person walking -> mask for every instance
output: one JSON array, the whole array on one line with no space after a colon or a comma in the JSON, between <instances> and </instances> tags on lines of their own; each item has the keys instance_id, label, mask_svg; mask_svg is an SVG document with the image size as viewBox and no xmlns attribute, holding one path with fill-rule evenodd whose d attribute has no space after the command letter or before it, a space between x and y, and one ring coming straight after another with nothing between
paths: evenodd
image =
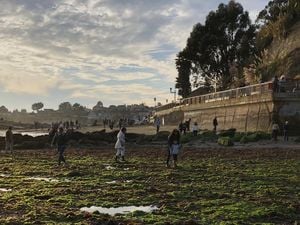
<instances>
[{"instance_id":1,"label":"person walking","mask_svg":"<svg viewBox=\"0 0 300 225\"><path fill-rule=\"evenodd\" d=\"M197 121L196 123L195 121L192 127L193 136L197 136L199 128L198 125Z\"/></svg>"},{"instance_id":2,"label":"person walking","mask_svg":"<svg viewBox=\"0 0 300 225\"><path fill-rule=\"evenodd\" d=\"M122 127L118 133L117 136L117 142L115 144L115 148L117 152L116 153L115 157L115 161L118 162L120 157L122 161L125 161L125 140L126 128L124 127Z\"/></svg>"},{"instance_id":3,"label":"person walking","mask_svg":"<svg viewBox=\"0 0 300 225\"><path fill-rule=\"evenodd\" d=\"M159 131L161 122L159 117L156 117L154 123L154 124L156 127L156 133L160 132Z\"/></svg>"},{"instance_id":4,"label":"person walking","mask_svg":"<svg viewBox=\"0 0 300 225\"><path fill-rule=\"evenodd\" d=\"M288 141L289 137L288 136L289 125L288 121L285 121L285 123L283 127L283 129L284 141Z\"/></svg>"},{"instance_id":5,"label":"person walking","mask_svg":"<svg viewBox=\"0 0 300 225\"><path fill-rule=\"evenodd\" d=\"M182 134L186 134L186 124L182 122L184 121L181 121L178 128L179 128L180 133Z\"/></svg>"},{"instance_id":6,"label":"person walking","mask_svg":"<svg viewBox=\"0 0 300 225\"><path fill-rule=\"evenodd\" d=\"M54 136L51 145L52 147L55 144L57 146L57 150L59 155L58 160L58 165L62 165L61 164L62 161L66 166L66 161L64 155L65 150L67 146L67 142L68 140L65 132L63 127L59 127L58 131Z\"/></svg>"},{"instance_id":7,"label":"person walking","mask_svg":"<svg viewBox=\"0 0 300 225\"><path fill-rule=\"evenodd\" d=\"M170 167L170 160L172 156L173 160L174 168L178 167L177 166L177 158L179 151L181 147L180 140L180 134L179 130L176 129L175 128L169 136L168 139L168 152L166 164L167 167Z\"/></svg>"},{"instance_id":8,"label":"person walking","mask_svg":"<svg viewBox=\"0 0 300 225\"><path fill-rule=\"evenodd\" d=\"M272 88L274 93L280 92L279 91L279 81L277 76L276 74L272 80Z\"/></svg>"},{"instance_id":9,"label":"person walking","mask_svg":"<svg viewBox=\"0 0 300 225\"><path fill-rule=\"evenodd\" d=\"M272 137L274 141L275 141L279 140L277 139L279 132L279 125L275 122L273 122L272 129Z\"/></svg>"},{"instance_id":10,"label":"person walking","mask_svg":"<svg viewBox=\"0 0 300 225\"><path fill-rule=\"evenodd\" d=\"M7 132L6 130L5 141L5 150L7 153L7 151L13 155L13 137L12 126L9 126Z\"/></svg>"},{"instance_id":11,"label":"person walking","mask_svg":"<svg viewBox=\"0 0 300 225\"><path fill-rule=\"evenodd\" d=\"M218 124L217 118L216 116L213 120L213 127L214 127L213 131L216 132Z\"/></svg>"}]
</instances>

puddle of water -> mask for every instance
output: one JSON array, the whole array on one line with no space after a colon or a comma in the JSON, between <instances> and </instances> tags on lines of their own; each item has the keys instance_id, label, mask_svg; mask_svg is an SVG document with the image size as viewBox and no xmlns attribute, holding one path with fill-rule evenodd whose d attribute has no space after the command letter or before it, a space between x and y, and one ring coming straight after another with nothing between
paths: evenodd
<instances>
[{"instance_id":1,"label":"puddle of water","mask_svg":"<svg viewBox=\"0 0 300 225\"><path fill-rule=\"evenodd\" d=\"M84 207L79 210L90 213L92 213L98 211L99 213L106 214L113 216L116 214L125 214L136 211L142 211L148 213L158 209L158 207L154 206L140 206L138 207L134 206L130 206L113 208L108 208L92 206L90 207Z\"/></svg>"},{"instance_id":2,"label":"puddle of water","mask_svg":"<svg viewBox=\"0 0 300 225\"><path fill-rule=\"evenodd\" d=\"M108 181L104 183L108 184L115 184L119 182L114 180L112 181ZM130 183L134 181L130 180L124 180L126 181L121 181L125 183Z\"/></svg>"},{"instance_id":3,"label":"puddle of water","mask_svg":"<svg viewBox=\"0 0 300 225\"><path fill-rule=\"evenodd\" d=\"M12 191L12 189L0 188L0 192L8 192Z\"/></svg>"},{"instance_id":4,"label":"puddle of water","mask_svg":"<svg viewBox=\"0 0 300 225\"><path fill-rule=\"evenodd\" d=\"M10 177L10 174L0 174L0 177Z\"/></svg>"},{"instance_id":5,"label":"puddle of water","mask_svg":"<svg viewBox=\"0 0 300 225\"><path fill-rule=\"evenodd\" d=\"M26 178L26 180L36 180L40 181L53 182L59 182L59 180L51 178L39 177L29 177L31 178Z\"/></svg>"},{"instance_id":6,"label":"puddle of water","mask_svg":"<svg viewBox=\"0 0 300 225\"><path fill-rule=\"evenodd\" d=\"M13 133L15 134L28 135L34 137L46 135L48 135L48 132L44 131L24 131L14 130ZM5 137L6 130L0 130L0 137Z\"/></svg>"},{"instance_id":7,"label":"puddle of water","mask_svg":"<svg viewBox=\"0 0 300 225\"><path fill-rule=\"evenodd\" d=\"M104 183L108 184L114 184L118 182L116 181L109 181Z\"/></svg>"},{"instance_id":8,"label":"puddle of water","mask_svg":"<svg viewBox=\"0 0 300 225\"><path fill-rule=\"evenodd\" d=\"M110 166L106 166L105 169L108 170L112 170L116 168L111 166Z\"/></svg>"}]
</instances>

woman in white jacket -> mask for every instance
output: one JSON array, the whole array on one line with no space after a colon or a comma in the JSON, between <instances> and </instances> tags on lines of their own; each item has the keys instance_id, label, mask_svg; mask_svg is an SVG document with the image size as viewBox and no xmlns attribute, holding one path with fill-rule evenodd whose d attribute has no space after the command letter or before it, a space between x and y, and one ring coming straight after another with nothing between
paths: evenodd
<instances>
[{"instance_id":1,"label":"woman in white jacket","mask_svg":"<svg viewBox=\"0 0 300 225\"><path fill-rule=\"evenodd\" d=\"M115 145L115 149L117 150L115 158L116 162L121 156L122 161L125 161L124 154L125 156L125 138L126 128L125 127L121 128L121 129L117 135L117 141Z\"/></svg>"}]
</instances>

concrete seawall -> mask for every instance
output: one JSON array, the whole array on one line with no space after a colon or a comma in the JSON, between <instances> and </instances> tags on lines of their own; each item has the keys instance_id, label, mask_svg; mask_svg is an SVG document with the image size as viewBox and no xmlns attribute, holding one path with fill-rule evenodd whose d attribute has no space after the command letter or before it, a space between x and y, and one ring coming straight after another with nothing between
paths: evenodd
<instances>
[{"instance_id":1,"label":"concrete seawall","mask_svg":"<svg viewBox=\"0 0 300 225\"><path fill-rule=\"evenodd\" d=\"M213 129L213 120L216 116L218 120L218 130L233 128L237 129L237 131L246 132L260 131L271 132L271 129L273 120L277 120L281 128L286 120L288 120L290 124L290 129L291 133L300 133L300 93L273 93L270 91L258 93L231 98L226 97L208 100L204 102L198 97L191 98L189 99L179 106L170 109L158 110L155 114L164 120L165 124L174 125L178 125L182 121L191 119L191 123L196 122L200 125L200 129Z\"/></svg>"}]
</instances>

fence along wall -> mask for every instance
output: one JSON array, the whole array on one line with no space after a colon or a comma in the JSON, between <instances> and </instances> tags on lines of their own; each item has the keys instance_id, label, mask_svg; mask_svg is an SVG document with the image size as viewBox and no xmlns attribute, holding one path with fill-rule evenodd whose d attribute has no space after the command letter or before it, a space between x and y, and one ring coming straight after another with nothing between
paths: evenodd
<instances>
[{"instance_id":1,"label":"fence along wall","mask_svg":"<svg viewBox=\"0 0 300 225\"><path fill-rule=\"evenodd\" d=\"M214 128L212 122L215 116L218 120L218 129L222 130L223 129L235 128L239 131L247 132L252 131L264 131L269 132L274 118L279 119L279 124L283 124L285 120L289 120L291 122L291 126L295 131L294 121L300 121L300 93L296 93L292 91L294 83L287 84L284 93L273 93L271 82L261 84L205 95L188 98L184 99L180 105L173 108L167 107L163 110L158 110L156 114L160 117L163 117L166 124L179 124L180 121L190 119L194 122L198 122L201 129L210 129Z\"/></svg>"}]
</instances>

